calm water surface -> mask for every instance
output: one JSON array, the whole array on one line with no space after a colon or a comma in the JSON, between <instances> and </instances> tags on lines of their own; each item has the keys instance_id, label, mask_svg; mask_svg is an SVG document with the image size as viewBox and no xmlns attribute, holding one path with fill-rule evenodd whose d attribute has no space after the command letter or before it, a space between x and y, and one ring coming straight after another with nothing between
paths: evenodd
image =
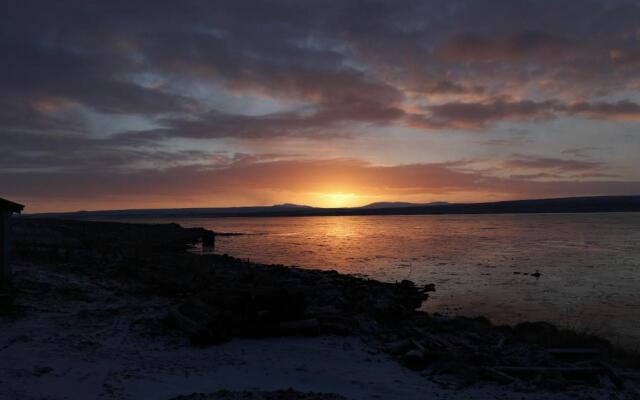
<instances>
[{"instance_id":1,"label":"calm water surface","mask_svg":"<svg viewBox=\"0 0 640 400\"><path fill-rule=\"evenodd\" d=\"M626 344L640 344L640 213L603 213L599 214L476 215L437 216L360 216L273 218L223 218L174 220L179 224L189 227L199 226L222 232L239 232L247 235L218 238L216 251L256 262L295 265L305 268L334 269L344 273L361 274L385 281L409 279L421 284L435 283L437 290L423 306L430 311L471 316L487 315L496 323L513 323L524 320L547 320L569 328L589 330ZM528 275L537 271L543 274L538 278Z\"/></svg>"}]
</instances>

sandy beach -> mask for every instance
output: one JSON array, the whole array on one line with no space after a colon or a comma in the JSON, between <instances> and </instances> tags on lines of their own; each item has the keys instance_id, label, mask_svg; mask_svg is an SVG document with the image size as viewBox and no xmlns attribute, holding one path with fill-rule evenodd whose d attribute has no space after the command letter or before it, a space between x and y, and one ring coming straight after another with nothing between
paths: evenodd
<instances>
[{"instance_id":1,"label":"sandy beach","mask_svg":"<svg viewBox=\"0 0 640 400\"><path fill-rule=\"evenodd\" d=\"M203 348L191 346L182 336L156 335L149 321L163 316L170 303L166 298L122 295L122 285L115 282L95 282L34 265L17 265L17 285L27 288L17 302L25 314L2 320L3 328L0 332L0 352L2 359L0 370L0 399L166 399L194 393L214 393L221 390L237 391L294 389L301 392L337 393L349 399L422 399L427 398L462 399L514 398L539 399L609 398L609 391L580 387L561 393L530 393L527 387L505 386L489 383L461 389L455 380L443 378L427 378L400 365L384 353L354 337L325 336L310 338L237 339L225 344ZM38 286L47 286L47 291L38 290Z\"/></svg>"}]
</instances>

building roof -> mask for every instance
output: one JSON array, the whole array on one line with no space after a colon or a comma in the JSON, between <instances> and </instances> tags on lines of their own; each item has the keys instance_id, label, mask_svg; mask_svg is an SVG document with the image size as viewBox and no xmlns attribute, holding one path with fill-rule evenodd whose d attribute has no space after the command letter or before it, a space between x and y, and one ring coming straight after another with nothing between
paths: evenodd
<instances>
[{"instance_id":1,"label":"building roof","mask_svg":"<svg viewBox=\"0 0 640 400\"><path fill-rule=\"evenodd\" d=\"M20 213L24 208L24 205L12 202L8 200L0 198L0 212Z\"/></svg>"}]
</instances>

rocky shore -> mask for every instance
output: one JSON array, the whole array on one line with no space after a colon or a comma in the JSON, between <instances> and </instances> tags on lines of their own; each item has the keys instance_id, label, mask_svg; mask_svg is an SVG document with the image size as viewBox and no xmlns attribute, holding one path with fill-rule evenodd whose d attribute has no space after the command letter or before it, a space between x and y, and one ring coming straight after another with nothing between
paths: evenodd
<instances>
[{"instance_id":1,"label":"rocky shore","mask_svg":"<svg viewBox=\"0 0 640 400\"><path fill-rule=\"evenodd\" d=\"M187 251L192 244L212 233L203 229L186 229L174 224L147 225L103 222L21 219L15 223L14 254L18 268L15 305L4 310L0 318L18 331L20 321L29 320L36 328L41 314L72 304L83 305L72 315L75 321L103 320L134 327L135 334L146 338L144 343L166 343L167 337L203 351L228 343L258 338L266 343L284 337L308 337L300 340L316 341L320 338L356 338L376 357L384 357L429 386L441 388L443 397L455 397L459 390L471 390L478 399L502 393L520 398L525 395L560 396L578 393L594 397L616 395L635 396L640 362L637 357L617 351L604 339L559 329L547 323L524 323L513 327L495 326L484 318L445 317L417 311L434 286L419 287L408 281L386 283L330 272L251 263L223 255L199 255ZM312 397L299 393L281 397L265 392L253 391L250 397L229 393L191 394L194 390L181 393L189 398L339 398L335 397ZM18 337L1 337L0 355L24 342ZM32 370L32 374L48 375L52 371ZM0 367L0 380L11 378L5 373ZM129 398L114 391L112 398ZM69 323L69 329L77 329L77 323ZM341 396L347 392L333 391Z\"/></svg>"}]
</instances>

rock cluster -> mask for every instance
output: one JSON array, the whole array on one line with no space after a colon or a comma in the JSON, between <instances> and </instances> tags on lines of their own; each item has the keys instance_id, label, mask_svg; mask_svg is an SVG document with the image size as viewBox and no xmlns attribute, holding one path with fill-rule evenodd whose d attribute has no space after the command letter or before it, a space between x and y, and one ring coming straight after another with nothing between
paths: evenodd
<instances>
[{"instance_id":1,"label":"rock cluster","mask_svg":"<svg viewBox=\"0 0 640 400\"><path fill-rule=\"evenodd\" d=\"M425 289L417 287L407 280L394 285L342 275L332 272L298 270L280 266L260 267L249 264L240 264L230 269L220 269L209 274L196 291L170 311L168 320L187 334L197 344L215 343L234 337L256 337L282 335L353 334L367 331L376 331L370 325L388 326L401 323L404 318L409 318L427 297Z\"/></svg>"}]
</instances>

